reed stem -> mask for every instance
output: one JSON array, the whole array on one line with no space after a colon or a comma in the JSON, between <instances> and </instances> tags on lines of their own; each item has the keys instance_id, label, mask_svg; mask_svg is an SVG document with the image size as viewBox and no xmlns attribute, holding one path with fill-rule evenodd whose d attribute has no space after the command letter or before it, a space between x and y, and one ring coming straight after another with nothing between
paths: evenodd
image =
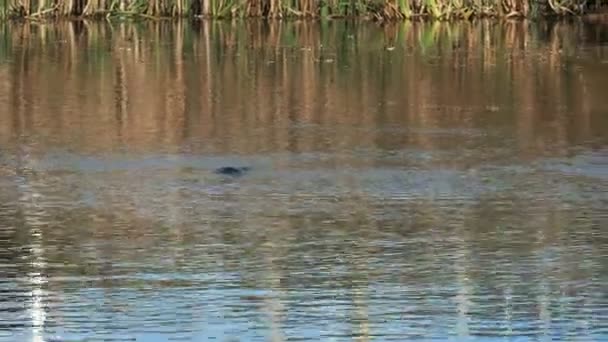
<instances>
[{"instance_id":1,"label":"reed stem","mask_svg":"<svg viewBox=\"0 0 608 342\"><path fill-rule=\"evenodd\" d=\"M147 18L174 17L240 18L253 17L270 19L293 18L312 18L361 17L381 21L396 21L418 17L443 20L460 19L466 20L485 17L520 18L530 18L546 16L564 16L583 15L593 11L597 17L598 8L608 22L608 0L596 0L592 3L587 0L0 0L0 19L15 18L39 19L45 17L91 17L134 16Z\"/></svg>"}]
</instances>

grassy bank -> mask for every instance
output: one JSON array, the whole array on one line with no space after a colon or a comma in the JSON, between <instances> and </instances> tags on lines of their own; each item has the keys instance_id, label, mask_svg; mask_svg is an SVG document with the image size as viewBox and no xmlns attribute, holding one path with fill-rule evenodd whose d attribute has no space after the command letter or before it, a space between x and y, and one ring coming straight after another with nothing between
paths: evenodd
<instances>
[{"instance_id":1,"label":"grassy bank","mask_svg":"<svg viewBox=\"0 0 608 342\"><path fill-rule=\"evenodd\" d=\"M215 18L245 18L252 17L274 19L301 18L340 18L353 17L380 20L398 20L424 18L445 20L468 19L483 17L510 18L533 18L551 16L569 16L596 13L608 5L608 0L1 0L1 18L21 18L36 19L46 17L107 17L118 16L158 18L185 17L185 16ZM608 12L604 18L608 21Z\"/></svg>"}]
</instances>

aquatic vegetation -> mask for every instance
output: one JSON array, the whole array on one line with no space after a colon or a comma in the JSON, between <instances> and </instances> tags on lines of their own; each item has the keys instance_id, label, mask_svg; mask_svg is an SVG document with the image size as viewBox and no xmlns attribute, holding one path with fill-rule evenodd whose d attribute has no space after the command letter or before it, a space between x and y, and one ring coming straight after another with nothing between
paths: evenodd
<instances>
[{"instance_id":1,"label":"aquatic vegetation","mask_svg":"<svg viewBox=\"0 0 608 342\"><path fill-rule=\"evenodd\" d=\"M294 19L337 18L359 17L380 21L389 21L420 18L444 20L469 19L483 17L518 18L527 18L545 16L555 16L578 15L595 12L608 5L608 0L596 0L592 2L585 0L4 0L0 6L0 18L26 18L34 20L44 17L140 17L157 19L174 17L223 18L256 18L277 19L290 18Z\"/></svg>"}]
</instances>

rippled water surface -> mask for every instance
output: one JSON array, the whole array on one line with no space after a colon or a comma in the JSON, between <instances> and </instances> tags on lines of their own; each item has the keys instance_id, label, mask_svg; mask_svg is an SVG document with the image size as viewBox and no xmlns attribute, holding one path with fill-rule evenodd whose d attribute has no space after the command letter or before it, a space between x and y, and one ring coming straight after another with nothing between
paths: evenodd
<instances>
[{"instance_id":1,"label":"rippled water surface","mask_svg":"<svg viewBox=\"0 0 608 342\"><path fill-rule=\"evenodd\" d=\"M9 341L447 341L608 341L608 34L608 27L561 23L528 23L406 24L380 26L370 23L173 23L163 21L146 23L13 23L0 29L0 342ZM226 165L252 167L241 177L220 176L212 171Z\"/></svg>"}]
</instances>

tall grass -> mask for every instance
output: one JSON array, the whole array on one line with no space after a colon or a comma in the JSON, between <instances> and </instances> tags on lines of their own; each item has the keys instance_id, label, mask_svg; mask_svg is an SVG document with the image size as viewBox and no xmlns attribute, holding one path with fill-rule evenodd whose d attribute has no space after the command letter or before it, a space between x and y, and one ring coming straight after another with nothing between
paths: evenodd
<instances>
[{"instance_id":1,"label":"tall grass","mask_svg":"<svg viewBox=\"0 0 608 342\"><path fill-rule=\"evenodd\" d=\"M192 16L210 18L241 18L252 17L272 19L291 18L326 18L359 17L382 21L421 18L429 18L443 20L466 19L485 17L495 17L510 18L576 15L588 13L608 5L608 0L423 0L0 0L0 19L9 17L35 19L43 17L95 17L132 16L158 18Z\"/></svg>"}]
</instances>

